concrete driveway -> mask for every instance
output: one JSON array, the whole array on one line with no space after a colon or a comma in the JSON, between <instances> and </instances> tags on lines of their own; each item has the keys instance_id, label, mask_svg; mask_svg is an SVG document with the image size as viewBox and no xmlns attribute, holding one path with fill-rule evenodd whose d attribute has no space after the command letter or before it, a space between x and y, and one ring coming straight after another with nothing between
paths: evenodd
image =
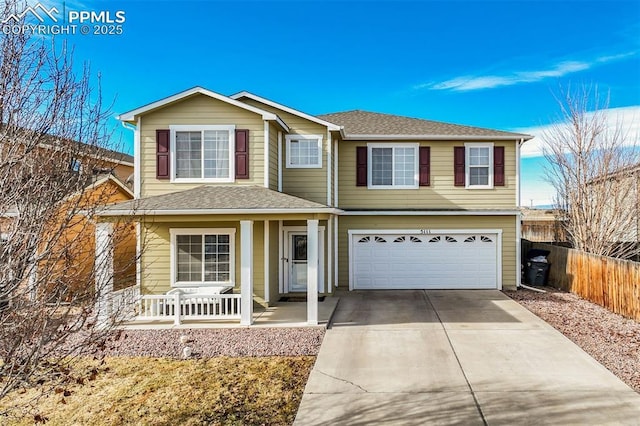
<instances>
[{"instance_id":1,"label":"concrete driveway","mask_svg":"<svg viewBox=\"0 0 640 426\"><path fill-rule=\"evenodd\" d=\"M295 425L446 424L477 425L550 424L572 425L640 424L640 396L556 330L499 291L469 290L465 291L375 291L343 293L311 374L295 421Z\"/></svg>"}]
</instances>

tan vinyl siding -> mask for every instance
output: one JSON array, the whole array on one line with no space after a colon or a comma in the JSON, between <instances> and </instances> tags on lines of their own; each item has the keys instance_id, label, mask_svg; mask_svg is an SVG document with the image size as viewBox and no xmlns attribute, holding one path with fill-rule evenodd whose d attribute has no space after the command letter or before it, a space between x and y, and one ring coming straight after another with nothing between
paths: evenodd
<instances>
[{"instance_id":1,"label":"tan vinyl siding","mask_svg":"<svg viewBox=\"0 0 640 426\"><path fill-rule=\"evenodd\" d=\"M265 291L264 293L265 284L264 276L264 222L260 221L261 222L254 222L253 233L253 291L254 295L264 300ZM240 289L240 276L239 263L236 272L237 277L236 282L236 287ZM237 246L237 250L240 250L239 235L238 233Z\"/></svg>"},{"instance_id":2,"label":"tan vinyl siding","mask_svg":"<svg viewBox=\"0 0 640 426\"><path fill-rule=\"evenodd\" d=\"M278 186L278 156L277 154L278 134L281 130L280 127L270 124L269 133L269 188L273 190L277 190Z\"/></svg>"},{"instance_id":3,"label":"tan vinyl siding","mask_svg":"<svg viewBox=\"0 0 640 426\"><path fill-rule=\"evenodd\" d=\"M234 253L235 259L235 288L238 292L240 288L240 229L239 222L213 222L202 220L196 223L187 221L164 223L149 223L143 224L142 231L143 252L141 258L141 266L142 276L141 289L144 294L162 294L170 290L171 275L170 242L170 228L203 228L207 229L226 228L236 229L234 241L235 247ZM259 297L264 297L264 273L263 222L254 222L254 294Z\"/></svg>"},{"instance_id":4,"label":"tan vinyl siding","mask_svg":"<svg viewBox=\"0 0 640 426\"><path fill-rule=\"evenodd\" d=\"M431 147L430 175L431 179L430 186L416 189L370 189L364 186L356 187L356 146L367 146L367 142L350 142L340 141L339 146L339 208L348 209L449 209L516 208L516 161L515 142L496 142L493 146L505 146L505 186L491 189L469 189L454 186L453 146L464 146L465 142L436 141L422 142L418 145Z\"/></svg>"},{"instance_id":5,"label":"tan vinyl siding","mask_svg":"<svg viewBox=\"0 0 640 426\"><path fill-rule=\"evenodd\" d=\"M331 201L330 205L335 207L335 195L338 190L335 175L337 164L339 162L337 148L338 145L335 140L337 139L333 136L331 143L333 144L332 149L331 179L332 188L331 195Z\"/></svg>"},{"instance_id":6,"label":"tan vinyl siding","mask_svg":"<svg viewBox=\"0 0 640 426\"><path fill-rule=\"evenodd\" d=\"M502 229L502 280L503 288L513 288L516 284L516 271L519 271L519 265L516 265L516 222L517 216L512 216L341 216L339 220L338 239L339 261L339 288L348 289L349 285L349 250L348 231L359 229L406 229L429 229L435 231L439 229Z\"/></svg>"},{"instance_id":7,"label":"tan vinyl siding","mask_svg":"<svg viewBox=\"0 0 640 426\"><path fill-rule=\"evenodd\" d=\"M235 125L237 129L249 129L249 137L250 179L237 180L234 184L264 185L264 123L260 115L203 95L196 95L188 98L142 116L140 136L141 144L141 196L146 197L193 188L202 184L172 183L168 180L156 180L156 129L169 129L169 125Z\"/></svg>"},{"instance_id":8,"label":"tan vinyl siding","mask_svg":"<svg viewBox=\"0 0 640 426\"><path fill-rule=\"evenodd\" d=\"M279 286L279 264L280 260L279 255L279 244L280 240L278 232L279 232L279 225L278 221L269 221L269 251L270 255L269 260L269 280L270 298L269 305L272 306L276 305L280 297Z\"/></svg>"},{"instance_id":9,"label":"tan vinyl siding","mask_svg":"<svg viewBox=\"0 0 640 426\"><path fill-rule=\"evenodd\" d=\"M291 128L289 134L317 135L321 135L323 139L321 158L322 158L322 168L286 168L286 161L287 155L285 137L283 134L283 192L317 202L326 204L327 198L327 166L326 161L327 149L327 129L326 127L305 119L251 99L243 99L242 101L248 104L276 114Z\"/></svg>"}]
</instances>

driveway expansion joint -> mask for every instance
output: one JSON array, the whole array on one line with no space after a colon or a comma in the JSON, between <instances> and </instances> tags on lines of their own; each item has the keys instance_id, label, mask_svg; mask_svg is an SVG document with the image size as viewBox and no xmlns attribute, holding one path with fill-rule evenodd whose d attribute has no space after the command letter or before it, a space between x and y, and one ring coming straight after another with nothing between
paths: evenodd
<instances>
[{"instance_id":1,"label":"driveway expansion joint","mask_svg":"<svg viewBox=\"0 0 640 426\"><path fill-rule=\"evenodd\" d=\"M424 299L430 308L432 309L441 325L453 354L465 380L474 402L476 408L479 414L484 425L487 426L488 424L485 415L479 402L476 394L469 380L451 340L447 329L444 325L440 316L438 312L435 308L426 290L423 290L422 293Z\"/></svg>"},{"instance_id":2,"label":"driveway expansion joint","mask_svg":"<svg viewBox=\"0 0 640 426\"><path fill-rule=\"evenodd\" d=\"M365 393L369 393L369 391L368 391L359 385L350 381L329 374L320 370L316 370L318 373L330 378L350 385L359 389Z\"/></svg>"}]
</instances>

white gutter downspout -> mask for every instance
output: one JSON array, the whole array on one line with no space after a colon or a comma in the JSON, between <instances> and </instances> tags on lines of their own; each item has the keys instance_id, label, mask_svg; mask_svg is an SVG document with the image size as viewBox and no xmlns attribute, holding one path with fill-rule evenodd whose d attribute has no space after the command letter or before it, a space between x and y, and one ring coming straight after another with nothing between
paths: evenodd
<instances>
[{"instance_id":1,"label":"white gutter downspout","mask_svg":"<svg viewBox=\"0 0 640 426\"><path fill-rule=\"evenodd\" d=\"M140 196L141 181L140 176L141 167L140 162L141 158L140 157L140 117L138 117L137 126L134 126L128 123L123 121L122 124L123 127L134 132L134 198L139 200Z\"/></svg>"},{"instance_id":2,"label":"white gutter downspout","mask_svg":"<svg viewBox=\"0 0 640 426\"><path fill-rule=\"evenodd\" d=\"M277 147L278 175L278 184L277 188L278 192L282 192L283 191L283 187L282 178L283 180L282 163L283 159L282 152L282 133L280 130L278 133Z\"/></svg>"},{"instance_id":3,"label":"white gutter downspout","mask_svg":"<svg viewBox=\"0 0 640 426\"><path fill-rule=\"evenodd\" d=\"M522 274L521 267L522 263L521 240L521 213L516 218L516 272L516 288L522 288L541 293L546 293L546 291L544 290L529 286L522 283ZM520 151L521 145L525 142L522 137L518 143L517 141L516 148L516 205L520 207L521 188L520 187Z\"/></svg>"},{"instance_id":4,"label":"white gutter downspout","mask_svg":"<svg viewBox=\"0 0 640 426\"><path fill-rule=\"evenodd\" d=\"M139 116L135 127L123 121L122 123L124 128L134 131L134 199L139 199L141 195L141 142L140 138L141 120ZM136 221L135 225L136 229L136 259L135 257L136 268L135 281L137 286L141 286L141 272L142 240L142 230L140 221Z\"/></svg>"},{"instance_id":5,"label":"white gutter downspout","mask_svg":"<svg viewBox=\"0 0 640 426\"><path fill-rule=\"evenodd\" d=\"M264 154L263 152L264 158L264 187L269 188L270 161L269 126L269 121L265 120L264 123Z\"/></svg>"},{"instance_id":6,"label":"white gutter downspout","mask_svg":"<svg viewBox=\"0 0 640 426\"><path fill-rule=\"evenodd\" d=\"M334 202L333 206L336 207L338 206L338 192L339 188L338 181L338 162L339 158L338 153L338 143L337 138L334 142L334 153L335 151L334 160Z\"/></svg>"},{"instance_id":7,"label":"white gutter downspout","mask_svg":"<svg viewBox=\"0 0 640 426\"><path fill-rule=\"evenodd\" d=\"M332 145L331 134L330 130L327 130L327 156L326 154L327 160L327 205L332 207Z\"/></svg>"}]
</instances>

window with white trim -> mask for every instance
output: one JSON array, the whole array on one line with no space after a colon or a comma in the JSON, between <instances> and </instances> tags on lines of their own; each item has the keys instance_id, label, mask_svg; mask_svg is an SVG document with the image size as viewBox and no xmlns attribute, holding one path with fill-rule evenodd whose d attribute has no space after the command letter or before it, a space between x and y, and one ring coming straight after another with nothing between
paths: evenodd
<instances>
[{"instance_id":1,"label":"window with white trim","mask_svg":"<svg viewBox=\"0 0 640 426\"><path fill-rule=\"evenodd\" d=\"M235 229L215 229L203 230L181 229L172 229L173 278L172 282L173 286L214 285L224 284L233 286L234 280L234 253L235 247L234 243Z\"/></svg>"},{"instance_id":2,"label":"window with white trim","mask_svg":"<svg viewBox=\"0 0 640 426\"><path fill-rule=\"evenodd\" d=\"M220 126L216 125L192 126L177 125L171 127L171 146L173 162L172 177L175 181L194 181L227 182L233 181L234 173L235 133L235 126Z\"/></svg>"},{"instance_id":3,"label":"window with white trim","mask_svg":"<svg viewBox=\"0 0 640 426\"><path fill-rule=\"evenodd\" d=\"M285 135L286 141L287 156L286 161L287 168L322 168L322 135Z\"/></svg>"},{"instance_id":4,"label":"window with white trim","mask_svg":"<svg viewBox=\"0 0 640 426\"><path fill-rule=\"evenodd\" d=\"M466 188L493 188L493 144L465 144L466 170Z\"/></svg>"},{"instance_id":5,"label":"window with white trim","mask_svg":"<svg viewBox=\"0 0 640 426\"><path fill-rule=\"evenodd\" d=\"M369 188L418 188L418 144L387 145L383 144L368 144L368 174Z\"/></svg>"}]
</instances>

